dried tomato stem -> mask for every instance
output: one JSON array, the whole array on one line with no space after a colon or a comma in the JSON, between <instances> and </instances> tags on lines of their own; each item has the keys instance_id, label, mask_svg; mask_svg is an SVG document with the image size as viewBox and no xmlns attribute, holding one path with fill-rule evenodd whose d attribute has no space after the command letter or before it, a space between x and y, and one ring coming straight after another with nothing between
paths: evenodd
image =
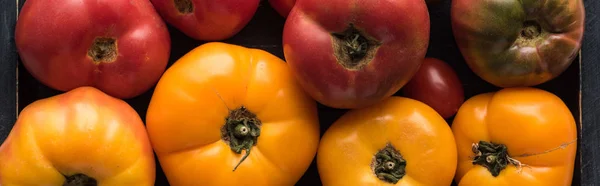
<instances>
[{"instance_id":1,"label":"dried tomato stem","mask_svg":"<svg viewBox=\"0 0 600 186\"><path fill-rule=\"evenodd\" d=\"M533 21L526 21L524 24L524 26L521 32L521 36L528 39L533 39L537 37L541 34L541 28L539 24L537 22Z\"/></svg>"},{"instance_id":2,"label":"dried tomato stem","mask_svg":"<svg viewBox=\"0 0 600 186\"><path fill-rule=\"evenodd\" d=\"M242 150L246 150L245 154L237 165L233 169L234 172L249 155L253 146L256 145L258 137L260 136L260 127L261 123L256 116L245 108L241 106L241 108L234 110L230 111L230 115L226 118L226 122L221 130L222 138L224 141L228 143L232 151L238 154L241 154Z\"/></svg>"},{"instance_id":3,"label":"dried tomato stem","mask_svg":"<svg viewBox=\"0 0 600 186\"><path fill-rule=\"evenodd\" d=\"M484 141L480 141L479 143L472 145L472 150L476 155L472 162L476 165L480 165L488 169L494 177L498 176L503 169L504 169L510 164L520 167L521 163L517 160L512 158L508 155L508 150L506 146L502 144L497 144L489 142Z\"/></svg>"},{"instance_id":4,"label":"dried tomato stem","mask_svg":"<svg viewBox=\"0 0 600 186\"><path fill-rule=\"evenodd\" d=\"M98 37L96 38L95 38L91 46L88 50L87 54L93 61L93 62L97 64L102 63L108 63L113 62L117 59L118 53L117 45L117 41L115 38L105 37Z\"/></svg>"},{"instance_id":5,"label":"dried tomato stem","mask_svg":"<svg viewBox=\"0 0 600 186\"><path fill-rule=\"evenodd\" d=\"M391 144L387 144L385 148L382 149L374 156L372 164L372 168L376 176L380 179L389 183L396 184L406 173L406 160L404 160L400 154Z\"/></svg>"},{"instance_id":6,"label":"dried tomato stem","mask_svg":"<svg viewBox=\"0 0 600 186\"><path fill-rule=\"evenodd\" d=\"M370 46L369 44L369 40L365 37L351 24L349 28L342 33L332 34L336 37L342 40L345 50L346 55L350 57L351 62L357 62L361 60L365 57Z\"/></svg>"},{"instance_id":7,"label":"dried tomato stem","mask_svg":"<svg viewBox=\"0 0 600 186\"><path fill-rule=\"evenodd\" d=\"M95 179L83 174L73 174L75 175L65 176L65 180L63 184L63 186L96 186L98 185L96 180Z\"/></svg>"}]
</instances>

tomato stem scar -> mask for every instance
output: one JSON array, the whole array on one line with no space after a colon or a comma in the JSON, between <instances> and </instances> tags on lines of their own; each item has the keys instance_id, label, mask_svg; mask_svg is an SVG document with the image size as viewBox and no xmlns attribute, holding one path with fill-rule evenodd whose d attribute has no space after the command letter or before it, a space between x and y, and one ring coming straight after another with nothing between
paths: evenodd
<instances>
[{"instance_id":1,"label":"tomato stem scar","mask_svg":"<svg viewBox=\"0 0 600 186\"><path fill-rule=\"evenodd\" d=\"M406 162L401 155L392 145L388 143L385 147L376 153L371 164L371 167L378 178L389 183L396 184L406 173L405 169L406 167Z\"/></svg>"},{"instance_id":2,"label":"tomato stem scar","mask_svg":"<svg viewBox=\"0 0 600 186\"><path fill-rule=\"evenodd\" d=\"M253 146L256 145L258 137L260 136L260 129L261 121L252 113L243 106L239 108L230 111L229 115L225 120L225 125L221 129L221 135L222 139L229 145L232 151L240 155L243 149L247 152L245 154L238 163L233 169L234 172L238 167L249 155Z\"/></svg>"},{"instance_id":3,"label":"tomato stem scar","mask_svg":"<svg viewBox=\"0 0 600 186\"><path fill-rule=\"evenodd\" d=\"M179 13L184 14L192 13L194 9L194 8L193 4L191 0L174 0L174 3Z\"/></svg>"},{"instance_id":4,"label":"tomato stem scar","mask_svg":"<svg viewBox=\"0 0 600 186\"><path fill-rule=\"evenodd\" d=\"M523 28L521 31L521 36L528 39L532 39L540 35L542 31L541 28L541 27L537 22L533 21L525 21L523 27Z\"/></svg>"},{"instance_id":5,"label":"tomato stem scar","mask_svg":"<svg viewBox=\"0 0 600 186\"><path fill-rule=\"evenodd\" d=\"M334 53L338 61L344 68L351 69L360 69L373 59L375 54L376 49L380 44L374 39L365 35L357 28L351 23L348 28L344 31L340 33L332 33L332 42L334 50Z\"/></svg>"},{"instance_id":6,"label":"tomato stem scar","mask_svg":"<svg viewBox=\"0 0 600 186\"><path fill-rule=\"evenodd\" d=\"M83 174L73 174L75 175L65 176L65 180L63 184L63 186L96 186L98 185L96 180L95 179Z\"/></svg>"},{"instance_id":7,"label":"tomato stem scar","mask_svg":"<svg viewBox=\"0 0 600 186\"><path fill-rule=\"evenodd\" d=\"M117 45L117 41L115 38L105 37L98 37L96 38L95 38L91 46L88 50L87 55L91 58L94 63L94 64L105 63L109 63L113 62L117 59L118 53Z\"/></svg>"},{"instance_id":8,"label":"tomato stem scar","mask_svg":"<svg viewBox=\"0 0 600 186\"><path fill-rule=\"evenodd\" d=\"M510 157L508 154L508 150L506 146L502 144L497 144L489 142L483 141L478 142L480 143L474 143L472 146L472 150L476 155L472 162L475 165L480 165L488 169L494 177L498 176L503 169L504 169L510 164L520 167L524 165L519 161Z\"/></svg>"}]
</instances>

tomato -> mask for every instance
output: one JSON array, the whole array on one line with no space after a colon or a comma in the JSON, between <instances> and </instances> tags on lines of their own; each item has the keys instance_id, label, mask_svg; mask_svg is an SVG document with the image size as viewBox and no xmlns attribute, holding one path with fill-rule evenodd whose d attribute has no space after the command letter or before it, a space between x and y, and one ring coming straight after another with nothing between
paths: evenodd
<instances>
[{"instance_id":1,"label":"tomato","mask_svg":"<svg viewBox=\"0 0 600 186\"><path fill-rule=\"evenodd\" d=\"M282 16L286 18L293 7L296 1L297 0L269 0L270 5Z\"/></svg>"},{"instance_id":2,"label":"tomato","mask_svg":"<svg viewBox=\"0 0 600 186\"><path fill-rule=\"evenodd\" d=\"M147 113L147 128L154 149L170 185L270 185L294 185L307 169L316 155L320 132L315 101L310 98L297 83L284 61L266 51L218 42L212 42L197 47L176 61L165 73L159 82L151 99Z\"/></svg>"},{"instance_id":3,"label":"tomato","mask_svg":"<svg viewBox=\"0 0 600 186\"><path fill-rule=\"evenodd\" d=\"M125 99L138 96L152 88L166 69L169 58L171 46L170 36L166 25L154 9L151 3L146 0L95 1L91 0L26 0L20 12L15 31L15 44L23 65L34 78L47 86L65 92L83 86L92 86L114 97Z\"/></svg>"},{"instance_id":4,"label":"tomato","mask_svg":"<svg viewBox=\"0 0 600 186\"><path fill-rule=\"evenodd\" d=\"M427 7L424 0L379 1L369 0L303 0L297 2L289 15L284 26L283 37L283 46L285 58L295 76L302 87L313 99L328 107L347 109L361 108L377 103L391 96L403 87L417 71L426 54L429 42L430 22Z\"/></svg>"},{"instance_id":5,"label":"tomato","mask_svg":"<svg viewBox=\"0 0 600 186\"><path fill-rule=\"evenodd\" d=\"M572 63L580 48L585 25L585 12L582 0L546 0L542 1L530 0L453 0L451 7L451 18L453 33L459 48L467 64L476 74L489 83L501 87L510 87L533 86L544 83L556 77L566 70Z\"/></svg>"},{"instance_id":6,"label":"tomato","mask_svg":"<svg viewBox=\"0 0 600 186\"><path fill-rule=\"evenodd\" d=\"M155 162L149 139L143 123L137 112L125 102L110 96L92 87L80 87L65 93L35 101L24 108L18 118L8 137L0 147L0 185L10 186L27 185L129 185L149 186L154 185L155 177Z\"/></svg>"},{"instance_id":7,"label":"tomato","mask_svg":"<svg viewBox=\"0 0 600 186\"><path fill-rule=\"evenodd\" d=\"M400 185L451 185L457 165L457 152L452 132L445 120L430 107L423 103L412 99L394 96L376 104L368 107L349 111L336 121L325 133L321 140L317 157L318 170L324 186Z\"/></svg>"},{"instance_id":8,"label":"tomato","mask_svg":"<svg viewBox=\"0 0 600 186\"><path fill-rule=\"evenodd\" d=\"M507 88L499 91L477 95L467 100L460 108L452 125L452 129L455 136L458 152L458 165L456 180L460 185L528 185L532 186L553 185L571 185L574 168L577 144L577 129L573 115L561 99L549 92L535 88L523 87L525 88Z\"/></svg>"},{"instance_id":9,"label":"tomato","mask_svg":"<svg viewBox=\"0 0 600 186\"><path fill-rule=\"evenodd\" d=\"M445 62L435 58L426 58L417 72L412 78L402 89L404 96L418 100L425 103L433 108L443 117L447 119L454 115L458 110L464 100L464 91L460 80L452 67L445 63Z\"/></svg>"},{"instance_id":10,"label":"tomato","mask_svg":"<svg viewBox=\"0 0 600 186\"><path fill-rule=\"evenodd\" d=\"M186 35L192 38L199 40L214 41L227 39L232 37L243 29L251 20L258 8L260 0L150 0L158 12L166 22L173 26Z\"/></svg>"}]
</instances>

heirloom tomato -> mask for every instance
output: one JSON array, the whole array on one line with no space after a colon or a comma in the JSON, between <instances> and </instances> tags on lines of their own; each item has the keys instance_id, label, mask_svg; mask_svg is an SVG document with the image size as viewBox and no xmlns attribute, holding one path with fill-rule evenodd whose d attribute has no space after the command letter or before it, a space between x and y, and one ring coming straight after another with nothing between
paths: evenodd
<instances>
[{"instance_id":1,"label":"heirloom tomato","mask_svg":"<svg viewBox=\"0 0 600 186\"><path fill-rule=\"evenodd\" d=\"M188 36L198 40L206 40L211 41L228 39L236 34L244 28L251 20L258 8L260 0L150 0L158 12L166 22L170 24Z\"/></svg>"},{"instance_id":2,"label":"heirloom tomato","mask_svg":"<svg viewBox=\"0 0 600 186\"><path fill-rule=\"evenodd\" d=\"M169 59L171 43L169 33L165 24L155 10L151 3L146 0L118 0L108 1L86 0L27 0L21 9L15 29L15 41L18 52L24 66L33 77L49 87L62 91L68 91L81 86L92 86L114 97L121 98L130 98L138 96L153 87L164 71Z\"/></svg>"},{"instance_id":3,"label":"heirloom tomato","mask_svg":"<svg viewBox=\"0 0 600 186\"><path fill-rule=\"evenodd\" d=\"M483 185L521 185L525 186L560 185L571 185L574 168L577 144L577 127L573 116L565 104L555 95L546 91L535 88L523 87L525 88L507 88L496 92L480 94L468 99L460 108L452 125L458 149L458 167L455 179L460 186Z\"/></svg>"},{"instance_id":4,"label":"heirloom tomato","mask_svg":"<svg viewBox=\"0 0 600 186\"><path fill-rule=\"evenodd\" d=\"M161 165L170 184L175 186L202 185L294 185L308 168L316 154L319 138L319 124L315 102L299 86L283 60L265 51L217 42L212 42L197 47L176 61L165 73L156 87L147 112L147 126L150 138Z\"/></svg>"},{"instance_id":5,"label":"heirloom tomato","mask_svg":"<svg viewBox=\"0 0 600 186\"><path fill-rule=\"evenodd\" d=\"M584 8L582 0L452 0L451 11L451 17L453 32L459 48L467 64L476 74L489 83L501 87L510 87L533 86L544 83L558 76L568 68L579 51L584 30Z\"/></svg>"},{"instance_id":6,"label":"heirloom tomato","mask_svg":"<svg viewBox=\"0 0 600 186\"><path fill-rule=\"evenodd\" d=\"M404 86L416 72L424 58L429 44L430 23L428 10L424 0L321 0L304 0L297 1L284 25L283 38L284 55L287 62L298 81L308 94L322 104L334 108L352 109L365 107L376 103L391 96Z\"/></svg>"},{"instance_id":7,"label":"heirloom tomato","mask_svg":"<svg viewBox=\"0 0 600 186\"><path fill-rule=\"evenodd\" d=\"M325 133L321 141L317 157L317 163L319 172L323 185L328 186L398 185L450 185L455 174L457 163L457 154L455 142L451 129L446 122L435 110L423 103L412 99L393 96L383 101L365 108L351 110L336 121Z\"/></svg>"},{"instance_id":8,"label":"heirloom tomato","mask_svg":"<svg viewBox=\"0 0 600 186\"><path fill-rule=\"evenodd\" d=\"M404 96L421 101L433 108L443 117L447 119L454 115L458 110L464 100L464 91L460 80L452 67L447 64L443 61L433 58L426 58L417 72L407 84L402 89Z\"/></svg>"},{"instance_id":9,"label":"heirloom tomato","mask_svg":"<svg viewBox=\"0 0 600 186\"><path fill-rule=\"evenodd\" d=\"M35 101L24 108L21 112L7 139L0 147L0 185L7 186L42 185L64 185L68 186L97 185L122 185L153 186L155 179L155 162L149 139L143 123L138 113L125 102L110 96L92 87L83 86L72 90L65 93Z\"/></svg>"}]
</instances>

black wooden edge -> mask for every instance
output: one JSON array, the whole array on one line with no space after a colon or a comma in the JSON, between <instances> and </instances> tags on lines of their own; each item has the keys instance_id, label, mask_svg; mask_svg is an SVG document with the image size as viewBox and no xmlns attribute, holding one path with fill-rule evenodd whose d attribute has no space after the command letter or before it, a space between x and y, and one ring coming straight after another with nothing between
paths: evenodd
<instances>
[{"instance_id":1,"label":"black wooden edge","mask_svg":"<svg viewBox=\"0 0 600 186\"><path fill-rule=\"evenodd\" d=\"M600 107L596 106L600 103L600 66L598 63L600 59L600 50L596 47L600 47L600 24L598 20L598 14L600 10L600 1L596 0L584 0L586 7L586 26L582 51L583 54L581 68L581 104L582 108L581 117L582 124L581 141L581 178L581 185L596 185L600 183L600 125Z\"/></svg>"},{"instance_id":2,"label":"black wooden edge","mask_svg":"<svg viewBox=\"0 0 600 186\"><path fill-rule=\"evenodd\" d=\"M1 18L0 23L0 96L0 141L3 141L8 135L16 119L17 111L16 103L17 67L18 60L14 39L14 27L16 23L17 15L17 0L4 0L0 2L0 14Z\"/></svg>"}]
</instances>

